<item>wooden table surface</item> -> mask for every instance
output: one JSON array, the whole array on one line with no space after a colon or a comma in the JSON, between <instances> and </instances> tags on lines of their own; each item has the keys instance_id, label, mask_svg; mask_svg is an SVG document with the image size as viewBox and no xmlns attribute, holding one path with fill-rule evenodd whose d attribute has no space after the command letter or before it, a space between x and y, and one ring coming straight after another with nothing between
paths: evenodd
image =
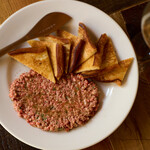
<instances>
[{"instance_id":1,"label":"wooden table surface","mask_svg":"<svg viewBox=\"0 0 150 150\"><path fill-rule=\"evenodd\" d=\"M85 149L86 150L150 150L150 85L145 84L141 79L139 82L139 86L135 102L129 114L125 120L117 130L112 134L104 140L95 145ZM148 0L133 0L135 1L127 0L121 0L123 1L117 0L80 0L88 3L93 5L101 9L113 17L128 34L135 48L135 51L139 60L142 56L148 49L142 39L140 31L140 21L143 10L146 4L144 3ZM36 149L21 142L8 133L0 124L0 150L34 150ZM31 3L38 1L39 0L0 0L0 24L8 17L13 13L19 9ZM131 9L124 10L129 7ZM121 10L121 12L117 12L115 11ZM115 12L115 14L111 14ZM141 51L142 48L142 53Z\"/></svg>"}]
</instances>

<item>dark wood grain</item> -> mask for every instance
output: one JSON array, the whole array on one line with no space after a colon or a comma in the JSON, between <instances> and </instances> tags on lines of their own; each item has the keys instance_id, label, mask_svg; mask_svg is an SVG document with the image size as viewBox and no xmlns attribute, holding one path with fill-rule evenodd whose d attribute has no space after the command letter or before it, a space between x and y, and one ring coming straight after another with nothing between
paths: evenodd
<instances>
[{"instance_id":1,"label":"dark wood grain","mask_svg":"<svg viewBox=\"0 0 150 150\"><path fill-rule=\"evenodd\" d=\"M114 149L111 142L110 138L107 138L101 142L98 143L88 148L82 150L114 150Z\"/></svg>"},{"instance_id":2,"label":"dark wood grain","mask_svg":"<svg viewBox=\"0 0 150 150\"><path fill-rule=\"evenodd\" d=\"M150 85L146 84L142 82L142 78L140 77L139 87L138 90L134 105L131 111L126 119L122 124L110 137L110 139L113 144L113 146L115 150L121 150L119 149L126 150L149 150L150 148L150 97ZM128 33L128 35L130 38L134 47L138 60L139 61L141 61L150 51L146 45L142 37L140 25L141 25L141 20L144 8L145 8L146 4L147 3L140 5L137 6L122 12L122 16L123 16L125 21Z\"/></svg>"},{"instance_id":3,"label":"dark wood grain","mask_svg":"<svg viewBox=\"0 0 150 150\"><path fill-rule=\"evenodd\" d=\"M139 5L144 3L150 0L78 0L89 4L90 4L102 10L108 14L110 14L114 13L118 11L124 11L122 10L128 9L137 5Z\"/></svg>"},{"instance_id":4,"label":"dark wood grain","mask_svg":"<svg viewBox=\"0 0 150 150\"><path fill-rule=\"evenodd\" d=\"M130 113L126 119L123 123L110 137L111 140L113 144L115 150L121 150L119 149L126 150L149 150L150 148L150 103L149 99L150 93L150 87L142 82L143 81L140 81L136 99L133 107Z\"/></svg>"},{"instance_id":5,"label":"dark wood grain","mask_svg":"<svg viewBox=\"0 0 150 150\"><path fill-rule=\"evenodd\" d=\"M15 138L9 133L0 125L0 150L34 150L32 149L36 150L37 150L37 149L27 145L23 143Z\"/></svg>"},{"instance_id":6,"label":"dark wood grain","mask_svg":"<svg viewBox=\"0 0 150 150\"><path fill-rule=\"evenodd\" d=\"M140 79L139 87L136 99L132 109L128 116L119 128L110 136L101 142L90 147L84 150L149 150L150 148L150 86L144 83ZM110 14L119 10L123 10L127 8L135 6L135 5L143 3L149 0L80 0L95 6L101 9L109 14L118 22L125 32L128 32L128 36L129 36L135 48L135 52L137 53L138 58L142 59L141 58L144 54L143 54L147 48L144 42L141 38L140 27L140 22L142 14L145 4L140 5L131 9L129 9L120 13ZM38 150L21 142L15 138L10 134L0 125L0 150ZM0 0L0 24L8 17L17 10L31 3L38 1L39 0ZM142 51L139 50L142 49Z\"/></svg>"},{"instance_id":7,"label":"dark wood grain","mask_svg":"<svg viewBox=\"0 0 150 150\"><path fill-rule=\"evenodd\" d=\"M141 20L143 12L144 9L147 3L143 3L145 4L139 5L137 6L122 12L122 14L124 18L124 19L126 22L126 27L130 36L131 39L137 34L141 31Z\"/></svg>"}]
</instances>

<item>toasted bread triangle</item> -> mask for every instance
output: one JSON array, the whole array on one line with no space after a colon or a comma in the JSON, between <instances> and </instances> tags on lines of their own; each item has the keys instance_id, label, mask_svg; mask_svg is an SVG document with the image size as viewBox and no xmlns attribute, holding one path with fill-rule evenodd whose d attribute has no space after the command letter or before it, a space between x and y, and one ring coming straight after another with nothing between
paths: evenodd
<instances>
[{"instance_id":1,"label":"toasted bread triangle","mask_svg":"<svg viewBox=\"0 0 150 150\"><path fill-rule=\"evenodd\" d=\"M124 78L126 74L128 69L129 69L129 67L133 60L133 58L128 58L130 59L126 59L119 62L119 64L115 65L114 65L113 69L106 73L101 75L100 73L95 76L94 79L102 82L110 82L117 81L116 83L119 85L121 85Z\"/></svg>"},{"instance_id":2,"label":"toasted bread triangle","mask_svg":"<svg viewBox=\"0 0 150 150\"><path fill-rule=\"evenodd\" d=\"M85 41L85 43L83 47L82 54L81 52L80 58L77 64L77 66L78 66L87 60L97 52L97 48L96 47L92 42L89 37L86 26L82 23L79 23L78 35L81 39Z\"/></svg>"},{"instance_id":3,"label":"toasted bread triangle","mask_svg":"<svg viewBox=\"0 0 150 150\"><path fill-rule=\"evenodd\" d=\"M42 47L46 47L47 42L40 41L34 40L29 40L27 41L29 45L33 48Z\"/></svg>"},{"instance_id":4,"label":"toasted bread triangle","mask_svg":"<svg viewBox=\"0 0 150 150\"><path fill-rule=\"evenodd\" d=\"M38 52L33 53L33 48L28 48L27 49L27 54L26 52L22 53L19 54L19 51L18 49L17 51L18 53L16 54L10 53L9 55L13 58L19 62L23 64L40 74L51 81L55 83L55 80L52 69L49 59L48 53L46 48L42 48L46 50L42 51L44 52L40 52L36 53ZM29 53L29 50L31 49L32 53ZM21 52L23 50L21 49L20 49ZM24 50L25 52L25 47Z\"/></svg>"},{"instance_id":5,"label":"toasted bread triangle","mask_svg":"<svg viewBox=\"0 0 150 150\"><path fill-rule=\"evenodd\" d=\"M38 38L42 41L53 42L60 44L62 44L62 45L64 48L64 54L65 60L64 65L65 69L64 67L65 71L66 75L67 74L69 65L69 62L71 50L71 41L68 39L61 37L50 35L51 36L42 37Z\"/></svg>"},{"instance_id":6,"label":"toasted bread triangle","mask_svg":"<svg viewBox=\"0 0 150 150\"><path fill-rule=\"evenodd\" d=\"M84 74L84 76L88 77L92 77L96 75L97 74L101 74L101 75L107 72L108 72L114 68L114 66L118 64L118 60L116 55L112 41L109 37L105 34L102 39L103 40L99 40L102 38L99 39L97 47L99 49L101 47L103 47L103 53L101 54L102 56L100 70L96 69L98 70L94 69L96 70L92 69L94 70L88 70L82 71L82 74ZM94 54L97 55L97 54L98 53Z\"/></svg>"},{"instance_id":7,"label":"toasted bread triangle","mask_svg":"<svg viewBox=\"0 0 150 150\"><path fill-rule=\"evenodd\" d=\"M55 77L59 80L62 75L64 71L64 53L63 49L62 44L54 42L47 41L43 41L29 40L28 43L33 47L41 47L45 46L47 47L49 51L50 61L51 62Z\"/></svg>"},{"instance_id":8,"label":"toasted bread triangle","mask_svg":"<svg viewBox=\"0 0 150 150\"><path fill-rule=\"evenodd\" d=\"M68 38L71 42L72 45L71 48L70 62L69 69L69 73L73 71L77 66L77 62L79 59L80 53L81 55L82 48L84 44L83 40L80 38L64 30L58 30L57 33L57 35L64 38Z\"/></svg>"},{"instance_id":9,"label":"toasted bread triangle","mask_svg":"<svg viewBox=\"0 0 150 150\"><path fill-rule=\"evenodd\" d=\"M118 60L116 55L114 47L111 39L109 38L107 43L104 48L103 53L103 57L101 66L101 70L106 68L109 67L114 66L112 65L118 64Z\"/></svg>"},{"instance_id":10,"label":"toasted bread triangle","mask_svg":"<svg viewBox=\"0 0 150 150\"><path fill-rule=\"evenodd\" d=\"M74 45L78 37L64 30L57 30L57 36L61 37L62 38L69 39L73 45Z\"/></svg>"},{"instance_id":11,"label":"toasted bread triangle","mask_svg":"<svg viewBox=\"0 0 150 150\"><path fill-rule=\"evenodd\" d=\"M64 54L62 44L58 43L52 43L48 42L48 44L46 44L47 47L49 51L50 57L54 72L55 77L59 80L62 75L64 72Z\"/></svg>"},{"instance_id":12,"label":"toasted bread triangle","mask_svg":"<svg viewBox=\"0 0 150 150\"><path fill-rule=\"evenodd\" d=\"M97 52L91 57L79 66L75 71L75 73L85 72L85 71L100 70L101 68L102 61L103 51L105 46L108 41L108 38L106 34L102 34L97 44Z\"/></svg>"}]
</instances>

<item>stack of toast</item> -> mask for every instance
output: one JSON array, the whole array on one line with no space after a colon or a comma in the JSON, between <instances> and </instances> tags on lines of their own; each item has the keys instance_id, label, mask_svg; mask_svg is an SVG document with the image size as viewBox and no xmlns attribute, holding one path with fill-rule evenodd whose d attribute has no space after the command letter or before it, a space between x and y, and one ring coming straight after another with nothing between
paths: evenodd
<instances>
[{"instance_id":1,"label":"stack of toast","mask_svg":"<svg viewBox=\"0 0 150 150\"><path fill-rule=\"evenodd\" d=\"M57 30L57 36L51 35L44 37L39 37L39 40L29 40L28 42L31 47L27 48L23 48L11 51L9 54L11 57L32 69L46 78L55 83L57 81L64 75L71 73L78 73L82 74L86 78L91 78L101 82L115 82L119 85L121 85L124 78L131 63L134 58L129 58L125 60L119 61L116 55L112 41L106 34L102 34L97 42L93 43L89 36L87 28L84 23L79 23L78 35L76 36L64 30Z\"/></svg>"}]
</instances>

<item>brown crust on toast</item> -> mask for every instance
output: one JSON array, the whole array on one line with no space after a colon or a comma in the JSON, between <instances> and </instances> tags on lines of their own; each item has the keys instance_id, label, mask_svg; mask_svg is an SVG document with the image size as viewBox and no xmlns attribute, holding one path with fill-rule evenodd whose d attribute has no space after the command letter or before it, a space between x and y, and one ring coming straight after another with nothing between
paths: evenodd
<instances>
[{"instance_id":1,"label":"brown crust on toast","mask_svg":"<svg viewBox=\"0 0 150 150\"><path fill-rule=\"evenodd\" d=\"M66 74L67 74L69 65L70 54L71 50L71 40L70 40L66 38L56 36L51 35L44 37L40 37L39 39L44 42L46 41L49 42L54 42L59 43L63 45L65 57L64 62L65 60L64 64L65 62L64 69Z\"/></svg>"},{"instance_id":2,"label":"brown crust on toast","mask_svg":"<svg viewBox=\"0 0 150 150\"><path fill-rule=\"evenodd\" d=\"M36 47L36 48L39 47L46 47L46 42L42 41L33 40L29 40L27 41L29 45L33 48Z\"/></svg>"},{"instance_id":3,"label":"brown crust on toast","mask_svg":"<svg viewBox=\"0 0 150 150\"><path fill-rule=\"evenodd\" d=\"M59 80L62 75L64 71L64 59L63 46L61 44L57 44L56 47L56 53L57 67L57 74L56 78Z\"/></svg>"},{"instance_id":4,"label":"brown crust on toast","mask_svg":"<svg viewBox=\"0 0 150 150\"><path fill-rule=\"evenodd\" d=\"M89 37L88 34L86 26L82 23L80 21L79 26L84 30L85 34L86 35L83 35L86 40L87 38L87 40L93 48L94 49L96 49L96 47L92 42Z\"/></svg>"},{"instance_id":5,"label":"brown crust on toast","mask_svg":"<svg viewBox=\"0 0 150 150\"><path fill-rule=\"evenodd\" d=\"M54 76L57 77L57 64L56 51L56 47L57 43L53 43L47 42L46 46L47 46L49 52L49 56L51 57L49 57L51 62L54 73Z\"/></svg>"},{"instance_id":6,"label":"brown crust on toast","mask_svg":"<svg viewBox=\"0 0 150 150\"><path fill-rule=\"evenodd\" d=\"M108 36L106 34L102 34L99 39L97 43L97 52L94 56L93 66L99 66L97 65L101 66L102 62L102 58L104 49L105 46L108 41Z\"/></svg>"},{"instance_id":7,"label":"brown crust on toast","mask_svg":"<svg viewBox=\"0 0 150 150\"><path fill-rule=\"evenodd\" d=\"M115 82L119 85L121 85L122 82L129 68L129 67L133 60L133 58L130 58L120 61L118 65L114 65L115 67L111 70L108 72L101 75L102 74L96 74L98 75L93 78L96 80L102 82L112 82L117 81Z\"/></svg>"},{"instance_id":8,"label":"brown crust on toast","mask_svg":"<svg viewBox=\"0 0 150 150\"><path fill-rule=\"evenodd\" d=\"M103 51L105 46L108 41L108 38L106 34L103 34L99 39L97 45L97 52L91 57L79 66L75 71L75 73L79 73L90 71L99 70L101 69L101 65L102 61Z\"/></svg>"},{"instance_id":9,"label":"brown crust on toast","mask_svg":"<svg viewBox=\"0 0 150 150\"><path fill-rule=\"evenodd\" d=\"M63 60L64 61L63 55L62 57L63 54L61 53L63 53L62 50L60 52L60 48L62 48L62 45L63 44L54 42L43 41L29 40L28 43L33 47L39 47L43 46L47 47L49 55L50 62L51 62L55 77L59 80L59 78L60 78L62 74L60 72L64 72L63 71L59 71L59 73L58 75L59 66L57 65L57 61L59 61L59 65L60 64L64 66L63 64L64 64ZM56 58L56 47L59 47L60 54L59 52L57 56ZM57 46L57 44L61 45L61 46ZM62 67L59 68L63 69ZM59 56L58 55L60 55L62 56Z\"/></svg>"},{"instance_id":10,"label":"brown crust on toast","mask_svg":"<svg viewBox=\"0 0 150 150\"><path fill-rule=\"evenodd\" d=\"M62 43L63 44L70 44L70 40L66 38L56 36L52 35L48 35L50 36L40 37L39 38L40 41L44 41L48 39L49 38L50 38L49 41L52 42L58 42L58 41Z\"/></svg>"},{"instance_id":11,"label":"brown crust on toast","mask_svg":"<svg viewBox=\"0 0 150 150\"><path fill-rule=\"evenodd\" d=\"M63 53L62 44L58 43L47 42L47 43L46 45L49 51L50 58L52 65L55 77L59 80L59 79L61 76L64 70L61 70L63 69L63 67L62 67L64 63ZM58 66L57 62L59 62L59 64ZM58 50L58 54L57 52ZM59 65L62 65L62 66L61 66ZM60 69L61 69L60 71L59 69Z\"/></svg>"},{"instance_id":12,"label":"brown crust on toast","mask_svg":"<svg viewBox=\"0 0 150 150\"><path fill-rule=\"evenodd\" d=\"M94 77L96 77L98 74L99 76L109 72L114 68L118 65L117 64L112 66L111 66L101 70L94 70L82 72L81 74L87 78Z\"/></svg>"},{"instance_id":13,"label":"brown crust on toast","mask_svg":"<svg viewBox=\"0 0 150 150\"><path fill-rule=\"evenodd\" d=\"M114 50L113 44L110 38L105 34L103 34L100 38L97 45L98 49L98 53L101 50L103 50L102 58L100 61L100 57L95 61L96 63L102 61L101 64L100 69L97 69L97 71L95 67L92 71L92 67L90 71L86 70L88 71L82 69L82 75L83 73L85 77L90 77L97 76L97 74L101 75L112 70L115 66L116 65L118 65L118 62L115 51ZM97 55L98 57L97 53L93 56ZM93 61L94 59L92 55ZM84 63L81 65L82 66ZM89 61L88 59L87 61Z\"/></svg>"},{"instance_id":14,"label":"brown crust on toast","mask_svg":"<svg viewBox=\"0 0 150 150\"><path fill-rule=\"evenodd\" d=\"M130 58L123 60L118 63L120 64L116 64L112 66L106 68L102 70L95 70L82 72L82 75L86 78L94 77L92 78L95 79L99 77L104 76L112 72L113 72L114 75L114 72L118 69L120 69L120 72L125 71L123 72L127 71L127 70L131 63L133 59L134 58ZM116 80L121 80L122 79L123 81L124 75L123 77L119 79L119 78L117 79L117 78L114 80L109 81L111 80L105 80L105 82L112 82ZM119 75L119 72L118 73Z\"/></svg>"},{"instance_id":15,"label":"brown crust on toast","mask_svg":"<svg viewBox=\"0 0 150 150\"><path fill-rule=\"evenodd\" d=\"M78 37L64 30L57 30L57 35L62 38L66 38L70 40L71 40L72 44L73 44L73 46L76 41Z\"/></svg>"},{"instance_id":16,"label":"brown crust on toast","mask_svg":"<svg viewBox=\"0 0 150 150\"><path fill-rule=\"evenodd\" d=\"M108 37L108 41L105 45L104 49L103 50L103 58L102 56L103 59L102 60L101 69L108 68L106 67L111 67L113 65L118 64L118 60L116 54L113 44L111 38Z\"/></svg>"},{"instance_id":17,"label":"brown crust on toast","mask_svg":"<svg viewBox=\"0 0 150 150\"><path fill-rule=\"evenodd\" d=\"M85 71L81 73L83 76L87 78L94 77L101 71L98 70L93 70L89 71Z\"/></svg>"},{"instance_id":18,"label":"brown crust on toast","mask_svg":"<svg viewBox=\"0 0 150 150\"><path fill-rule=\"evenodd\" d=\"M64 30L58 30L57 33L57 35L61 37L70 39L72 44L71 51L70 61L69 72L72 72L77 66L77 60L79 60L82 50L83 44L84 46L84 41L80 38Z\"/></svg>"},{"instance_id":19,"label":"brown crust on toast","mask_svg":"<svg viewBox=\"0 0 150 150\"><path fill-rule=\"evenodd\" d=\"M119 79L114 81L118 86L121 86L122 82L122 80L121 82Z\"/></svg>"},{"instance_id":20,"label":"brown crust on toast","mask_svg":"<svg viewBox=\"0 0 150 150\"><path fill-rule=\"evenodd\" d=\"M69 73L71 73L76 67L77 61L80 55L82 48L82 47L84 43L84 41L80 39L77 39L76 46L75 44L72 50L70 62Z\"/></svg>"},{"instance_id":21,"label":"brown crust on toast","mask_svg":"<svg viewBox=\"0 0 150 150\"><path fill-rule=\"evenodd\" d=\"M44 47L45 51L37 53L24 53L9 55L13 58L19 62L23 64L40 74L51 81L55 83L55 79L52 68L49 58L47 50Z\"/></svg>"},{"instance_id":22,"label":"brown crust on toast","mask_svg":"<svg viewBox=\"0 0 150 150\"><path fill-rule=\"evenodd\" d=\"M45 51L46 49L46 47L30 48L32 47L28 48L22 48L14 50L8 53L8 55L13 55L25 53L40 53Z\"/></svg>"},{"instance_id":23,"label":"brown crust on toast","mask_svg":"<svg viewBox=\"0 0 150 150\"><path fill-rule=\"evenodd\" d=\"M57 36L50 35L48 36L54 39L56 39L57 42L58 40L62 42L62 44L70 44L70 40L66 38L59 37Z\"/></svg>"},{"instance_id":24,"label":"brown crust on toast","mask_svg":"<svg viewBox=\"0 0 150 150\"><path fill-rule=\"evenodd\" d=\"M85 44L82 51L79 61L77 65L78 66L84 62L92 56L97 52L97 49L95 45L93 44L88 35L86 26L82 23L79 23L78 36L85 41Z\"/></svg>"}]
</instances>

